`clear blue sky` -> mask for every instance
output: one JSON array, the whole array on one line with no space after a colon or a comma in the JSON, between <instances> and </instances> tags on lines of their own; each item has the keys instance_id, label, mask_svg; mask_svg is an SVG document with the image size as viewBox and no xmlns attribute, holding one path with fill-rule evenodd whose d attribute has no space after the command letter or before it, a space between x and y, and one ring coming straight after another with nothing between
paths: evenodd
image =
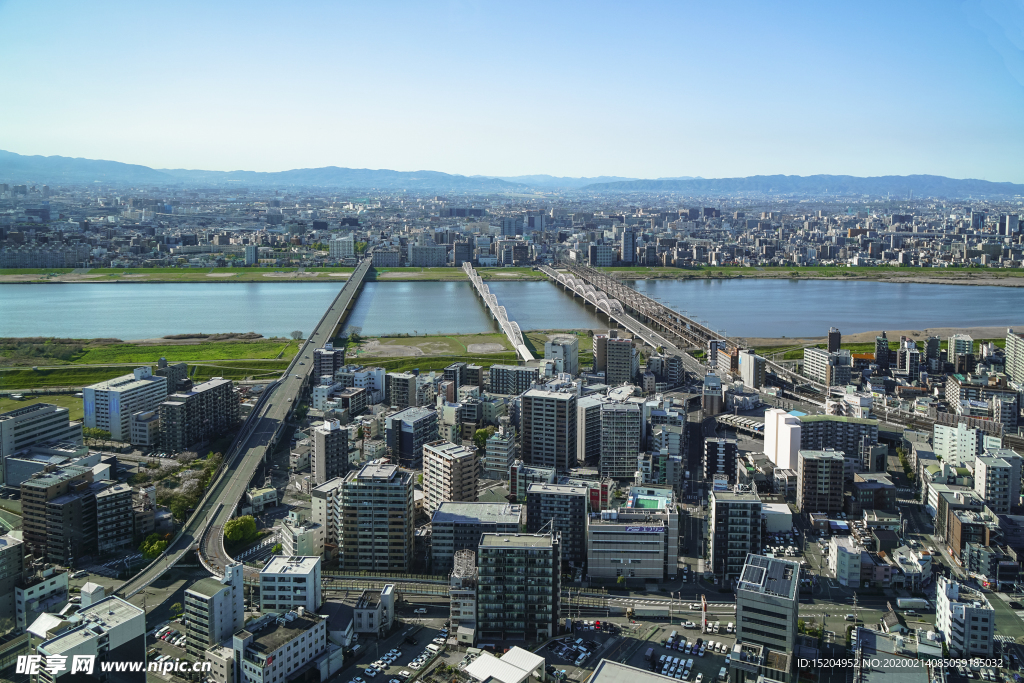
<instances>
[{"instance_id":1,"label":"clear blue sky","mask_svg":"<svg viewBox=\"0 0 1024 683\"><path fill-rule=\"evenodd\" d=\"M858 2L733 0L658 2L311 2L84 2L0 0L0 147L18 153L113 159L160 168L278 170L329 165L496 175L520 174L726 177L773 173L874 175L924 173L1024 183L1024 0Z\"/></svg>"}]
</instances>

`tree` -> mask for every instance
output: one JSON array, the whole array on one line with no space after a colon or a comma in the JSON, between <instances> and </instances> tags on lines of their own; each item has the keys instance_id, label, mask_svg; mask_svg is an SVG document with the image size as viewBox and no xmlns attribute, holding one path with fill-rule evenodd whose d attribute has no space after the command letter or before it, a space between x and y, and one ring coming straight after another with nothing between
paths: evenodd
<instances>
[{"instance_id":1,"label":"tree","mask_svg":"<svg viewBox=\"0 0 1024 683\"><path fill-rule=\"evenodd\" d=\"M168 546L168 541L164 540L158 533L153 533L146 537L138 549L146 559L153 559L159 556Z\"/></svg>"},{"instance_id":2,"label":"tree","mask_svg":"<svg viewBox=\"0 0 1024 683\"><path fill-rule=\"evenodd\" d=\"M364 241L358 241L360 242L355 242L354 247L355 252L360 254L364 252L368 245L368 243Z\"/></svg>"},{"instance_id":3,"label":"tree","mask_svg":"<svg viewBox=\"0 0 1024 683\"><path fill-rule=\"evenodd\" d=\"M492 425L487 427L476 430L474 434L473 440L478 449L483 450L486 448L486 442L496 431Z\"/></svg>"},{"instance_id":4,"label":"tree","mask_svg":"<svg viewBox=\"0 0 1024 683\"><path fill-rule=\"evenodd\" d=\"M83 428L83 436L87 438L106 440L111 439L111 433L108 431L96 428Z\"/></svg>"},{"instance_id":5,"label":"tree","mask_svg":"<svg viewBox=\"0 0 1024 683\"><path fill-rule=\"evenodd\" d=\"M364 437L364 430L363 426L359 426L356 431L356 438L361 441Z\"/></svg>"},{"instance_id":6,"label":"tree","mask_svg":"<svg viewBox=\"0 0 1024 683\"><path fill-rule=\"evenodd\" d=\"M303 332L299 330L295 330L290 333L290 337L294 340L301 340L303 336Z\"/></svg>"},{"instance_id":7,"label":"tree","mask_svg":"<svg viewBox=\"0 0 1024 683\"><path fill-rule=\"evenodd\" d=\"M616 581L618 585L623 586L621 585L625 585L626 581L626 578L627 577L619 575L621 576L618 576Z\"/></svg>"},{"instance_id":8,"label":"tree","mask_svg":"<svg viewBox=\"0 0 1024 683\"><path fill-rule=\"evenodd\" d=\"M232 543L236 543L249 541L255 538L257 534L257 528L254 518L250 515L246 515L228 521L224 526L224 535L226 540Z\"/></svg>"},{"instance_id":9,"label":"tree","mask_svg":"<svg viewBox=\"0 0 1024 683\"><path fill-rule=\"evenodd\" d=\"M175 602L169 608L173 619L179 618L183 612L183 608L180 602Z\"/></svg>"},{"instance_id":10,"label":"tree","mask_svg":"<svg viewBox=\"0 0 1024 683\"><path fill-rule=\"evenodd\" d=\"M271 550L272 554L279 554L282 552L283 548L282 544L278 543L273 546Z\"/></svg>"}]
</instances>

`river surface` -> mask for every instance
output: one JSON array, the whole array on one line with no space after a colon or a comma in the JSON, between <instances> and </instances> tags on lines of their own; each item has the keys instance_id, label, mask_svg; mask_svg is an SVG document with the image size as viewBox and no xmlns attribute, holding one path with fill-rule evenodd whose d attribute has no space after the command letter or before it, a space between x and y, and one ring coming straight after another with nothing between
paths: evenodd
<instances>
[{"instance_id":1,"label":"river surface","mask_svg":"<svg viewBox=\"0 0 1024 683\"><path fill-rule=\"evenodd\" d=\"M946 326L969 327L1010 325L1024 314L1024 288L797 280L745 279L677 281L663 280L632 281L627 284L731 336L823 336L833 324L846 333L888 329L917 329ZM58 337L142 339L182 333L256 332L268 336L286 336L295 329L308 334L344 283L298 283L208 283L0 285L0 337L54 336ZM468 282L367 282L345 325L360 328L363 335L399 333L477 333L497 330ZM492 292L522 329L606 328L606 321L547 281L489 283Z\"/></svg>"}]
</instances>

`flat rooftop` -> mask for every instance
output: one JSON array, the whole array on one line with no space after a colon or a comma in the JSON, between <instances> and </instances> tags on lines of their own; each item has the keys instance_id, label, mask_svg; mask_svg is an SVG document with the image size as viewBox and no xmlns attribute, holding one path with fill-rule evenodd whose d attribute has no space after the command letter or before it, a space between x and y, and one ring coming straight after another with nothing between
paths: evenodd
<instances>
[{"instance_id":1,"label":"flat rooftop","mask_svg":"<svg viewBox=\"0 0 1024 683\"><path fill-rule=\"evenodd\" d=\"M475 523L518 524L522 517L522 504L478 502L443 502L434 513L431 520L432 524L470 524Z\"/></svg>"},{"instance_id":2,"label":"flat rooftop","mask_svg":"<svg viewBox=\"0 0 1024 683\"><path fill-rule=\"evenodd\" d=\"M102 599L91 605L80 610L68 619L73 623L78 621L81 625L43 643L39 647L40 653L51 654L58 654L76 649L83 643L100 637L115 627L137 618L141 621L140 628L144 628L144 613L142 609L114 596L110 596Z\"/></svg>"},{"instance_id":3,"label":"flat rooftop","mask_svg":"<svg viewBox=\"0 0 1024 683\"><path fill-rule=\"evenodd\" d=\"M547 535L505 534L485 534L481 535L480 546L485 547L526 547L549 548L553 545L551 536Z\"/></svg>"},{"instance_id":4,"label":"flat rooftop","mask_svg":"<svg viewBox=\"0 0 1024 683\"><path fill-rule=\"evenodd\" d=\"M274 556L260 572L261 575L266 574L300 574L305 575L311 573L319 563L321 558L318 556Z\"/></svg>"},{"instance_id":5,"label":"flat rooftop","mask_svg":"<svg viewBox=\"0 0 1024 683\"><path fill-rule=\"evenodd\" d=\"M747 555L746 562L742 570L737 590L745 590L761 594L774 595L795 600L797 592L797 581L799 577L799 566L797 562L775 558L769 558L751 553Z\"/></svg>"},{"instance_id":6,"label":"flat rooftop","mask_svg":"<svg viewBox=\"0 0 1024 683\"><path fill-rule=\"evenodd\" d=\"M253 634L254 638L250 647L257 652L264 654L271 654L292 640L300 636L314 627L320 620L319 616L306 614L302 616L296 616L293 620L280 623L274 619L271 626Z\"/></svg>"},{"instance_id":7,"label":"flat rooftop","mask_svg":"<svg viewBox=\"0 0 1024 683\"><path fill-rule=\"evenodd\" d=\"M601 659L590 678L588 683L665 683L676 679L643 669L630 666L606 659Z\"/></svg>"},{"instance_id":8,"label":"flat rooftop","mask_svg":"<svg viewBox=\"0 0 1024 683\"><path fill-rule=\"evenodd\" d=\"M565 495L572 495L589 496L589 489L577 486L555 484L533 483L528 486L527 493L541 493Z\"/></svg>"},{"instance_id":9,"label":"flat rooftop","mask_svg":"<svg viewBox=\"0 0 1024 683\"><path fill-rule=\"evenodd\" d=\"M362 480L391 480L397 473L399 469L398 465L375 462L364 465L356 474L356 478Z\"/></svg>"}]
</instances>

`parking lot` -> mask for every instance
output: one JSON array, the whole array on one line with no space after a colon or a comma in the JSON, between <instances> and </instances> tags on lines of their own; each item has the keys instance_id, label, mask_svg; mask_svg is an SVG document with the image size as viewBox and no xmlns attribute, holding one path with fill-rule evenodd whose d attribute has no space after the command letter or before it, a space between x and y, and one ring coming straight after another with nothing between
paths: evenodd
<instances>
[{"instance_id":1,"label":"parking lot","mask_svg":"<svg viewBox=\"0 0 1024 683\"><path fill-rule=\"evenodd\" d=\"M411 675L421 674L439 659L447 661L449 656L442 644L447 633L443 628L427 622L422 624L403 624L390 636L382 640L364 637L360 644L360 650L356 655L354 667L348 666L330 680L335 681L347 681L351 683L390 683L394 681L400 683ZM433 644L443 652L436 656L426 647Z\"/></svg>"}]
</instances>

